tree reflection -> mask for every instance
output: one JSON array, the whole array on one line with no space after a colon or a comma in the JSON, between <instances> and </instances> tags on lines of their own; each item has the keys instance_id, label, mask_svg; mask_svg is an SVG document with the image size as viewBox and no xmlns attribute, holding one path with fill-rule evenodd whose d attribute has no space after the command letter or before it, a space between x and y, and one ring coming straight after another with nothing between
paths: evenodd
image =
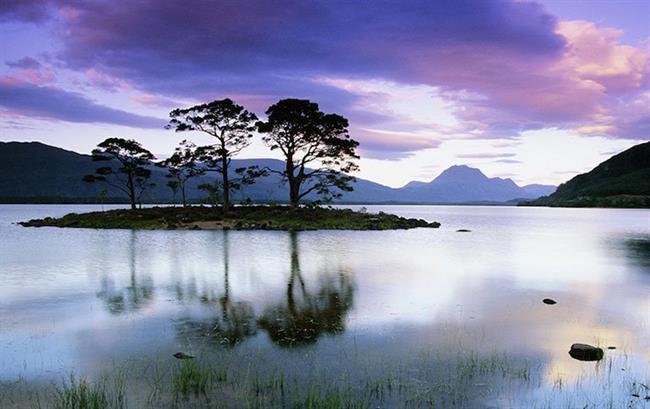
<instances>
[{"instance_id":1,"label":"tree reflection","mask_svg":"<svg viewBox=\"0 0 650 409\"><path fill-rule=\"evenodd\" d=\"M291 258L291 269L286 292L286 304L282 304L271 307L266 310L259 320L260 327L267 331L272 341L283 347L293 347L315 343L322 334L337 334L344 331L346 314L352 306L353 300L353 286L348 276L340 273L337 277L326 276L322 277L318 291L310 293L306 286L301 273L296 232L290 232Z\"/></svg>"},{"instance_id":2,"label":"tree reflection","mask_svg":"<svg viewBox=\"0 0 650 409\"><path fill-rule=\"evenodd\" d=\"M108 310L111 314L118 315L127 312L134 312L139 310L150 303L153 298L154 292L153 282L150 276L139 277L137 272L136 253L136 231L130 231L129 262L130 276L129 285L122 289L116 288L114 281L111 276L104 276L101 281L100 291L97 293L97 297L104 301Z\"/></svg>"},{"instance_id":3,"label":"tree reflection","mask_svg":"<svg viewBox=\"0 0 650 409\"><path fill-rule=\"evenodd\" d=\"M625 248L627 252L629 259L646 270L650 272L650 239L645 239L640 238L636 239L629 239L624 242Z\"/></svg>"},{"instance_id":4,"label":"tree reflection","mask_svg":"<svg viewBox=\"0 0 650 409\"><path fill-rule=\"evenodd\" d=\"M218 298L205 287L203 294L198 295L195 284L193 295L191 290L183 292L177 289L177 294L182 294L184 300L194 295L202 304L216 306L218 310L215 315L208 320L199 320L185 319L179 324L178 329L180 335L185 336L203 338L212 343L228 347L234 347L256 333L256 319L252 305L248 302L232 300L229 279L229 230L223 230L223 253L224 291L222 296Z\"/></svg>"}]
</instances>

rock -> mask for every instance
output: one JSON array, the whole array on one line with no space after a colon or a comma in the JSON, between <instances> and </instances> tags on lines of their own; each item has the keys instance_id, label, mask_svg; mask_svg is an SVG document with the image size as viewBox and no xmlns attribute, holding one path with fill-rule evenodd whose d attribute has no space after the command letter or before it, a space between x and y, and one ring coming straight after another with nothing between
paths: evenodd
<instances>
[{"instance_id":1,"label":"rock","mask_svg":"<svg viewBox=\"0 0 650 409\"><path fill-rule=\"evenodd\" d=\"M597 361L602 359L604 355L604 351L600 348L588 344L574 343L570 349L569 354L572 358L583 361Z\"/></svg>"},{"instance_id":2,"label":"rock","mask_svg":"<svg viewBox=\"0 0 650 409\"><path fill-rule=\"evenodd\" d=\"M429 227L435 228L439 228L441 225L441 223L435 221L430 223L429 222Z\"/></svg>"},{"instance_id":3,"label":"rock","mask_svg":"<svg viewBox=\"0 0 650 409\"><path fill-rule=\"evenodd\" d=\"M194 356L187 354L183 352L178 352L172 355L174 357L181 360L193 359L194 357Z\"/></svg>"},{"instance_id":4,"label":"rock","mask_svg":"<svg viewBox=\"0 0 650 409\"><path fill-rule=\"evenodd\" d=\"M460 229L456 230L456 232L471 232L471 230L467 229Z\"/></svg>"},{"instance_id":5,"label":"rock","mask_svg":"<svg viewBox=\"0 0 650 409\"><path fill-rule=\"evenodd\" d=\"M616 348L616 346L608 346L607 349L610 350L615 350Z\"/></svg>"},{"instance_id":6,"label":"rock","mask_svg":"<svg viewBox=\"0 0 650 409\"><path fill-rule=\"evenodd\" d=\"M544 304L551 305L557 304L558 303L554 300L549 298L544 298L542 301Z\"/></svg>"}]
</instances>

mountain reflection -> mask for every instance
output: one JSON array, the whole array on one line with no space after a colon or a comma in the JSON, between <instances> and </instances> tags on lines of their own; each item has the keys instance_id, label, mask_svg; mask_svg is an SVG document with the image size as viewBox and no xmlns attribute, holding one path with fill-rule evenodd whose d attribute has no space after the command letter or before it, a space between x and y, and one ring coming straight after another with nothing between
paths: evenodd
<instances>
[{"instance_id":1,"label":"mountain reflection","mask_svg":"<svg viewBox=\"0 0 650 409\"><path fill-rule=\"evenodd\" d=\"M266 309L259 320L260 327L267 331L272 341L283 347L291 347L315 343L322 334L336 334L344 331L346 314L351 309L353 301L353 286L348 275L340 274L335 277L322 276L318 291L310 292L307 288L301 273L297 237L296 232L290 232L291 259L290 272L286 293L286 303L276 305Z\"/></svg>"},{"instance_id":2,"label":"mountain reflection","mask_svg":"<svg viewBox=\"0 0 650 409\"><path fill-rule=\"evenodd\" d=\"M645 269L650 272L650 239L630 239L625 241L625 248L628 254L629 259Z\"/></svg>"},{"instance_id":3,"label":"mountain reflection","mask_svg":"<svg viewBox=\"0 0 650 409\"><path fill-rule=\"evenodd\" d=\"M223 258L224 288L222 297L217 297L206 287L201 295L196 290L196 285L191 286L188 291L183 291L178 284L176 290L178 301L186 301L193 298L199 300L202 304L215 307L215 315L208 320L200 320L184 319L176 326L180 336L185 337L193 337L203 338L209 342L226 347L234 347L246 339L256 334L256 320L253 308L249 302L232 300L231 295L229 276L229 231L223 230Z\"/></svg>"},{"instance_id":4,"label":"mountain reflection","mask_svg":"<svg viewBox=\"0 0 650 409\"><path fill-rule=\"evenodd\" d=\"M97 293L97 297L103 300L108 310L111 314L118 315L124 313L137 311L150 303L153 298L154 292L153 279L149 276L139 277L137 270L136 255L136 231L130 231L129 256L129 266L130 274L129 285L123 288L116 288L114 281L111 276L104 276L101 280L101 285L100 289Z\"/></svg>"}]
</instances>

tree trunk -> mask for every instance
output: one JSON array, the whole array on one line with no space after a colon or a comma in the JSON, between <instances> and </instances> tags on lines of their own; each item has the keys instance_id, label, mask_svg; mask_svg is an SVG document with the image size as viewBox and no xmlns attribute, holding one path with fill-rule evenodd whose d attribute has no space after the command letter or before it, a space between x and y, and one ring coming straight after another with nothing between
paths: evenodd
<instances>
[{"instance_id":1,"label":"tree trunk","mask_svg":"<svg viewBox=\"0 0 650 409\"><path fill-rule=\"evenodd\" d=\"M288 155L286 165L286 173L289 186L290 206L291 210L294 210L298 208L299 200L299 193L300 185L299 180L297 180L294 173L295 171L295 167L293 161L292 155Z\"/></svg>"},{"instance_id":2,"label":"tree trunk","mask_svg":"<svg viewBox=\"0 0 650 409\"><path fill-rule=\"evenodd\" d=\"M293 211L299 207L299 193L300 185L297 179L296 178L292 178L290 182L290 206Z\"/></svg>"},{"instance_id":3,"label":"tree trunk","mask_svg":"<svg viewBox=\"0 0 650 409\"><path fill-rule=\"evenodd\" d=\"M222 155L222 168L223 190L223 213L227 213L230 207L230 186L228 176L228 159L226 155Z\"/></svg>"},{"instance_id":4,"label":"tree trunk","mask_svg":"<svg viewBox=\"0 0 650 409\"><path fill-rule=\"evenodd\" d=\"M127 187L128 187L131 210L136 210L136 198L133 177L131 173L129 173L128 176Z\"/></svg>"}]
</instances>

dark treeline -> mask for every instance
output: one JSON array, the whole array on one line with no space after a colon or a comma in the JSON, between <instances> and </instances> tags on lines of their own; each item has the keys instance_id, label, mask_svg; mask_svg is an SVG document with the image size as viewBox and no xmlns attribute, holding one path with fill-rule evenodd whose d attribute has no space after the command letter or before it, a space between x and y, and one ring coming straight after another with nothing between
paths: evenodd
<instances>
[{"instance_id":1,"label":"dark treeline","mask_svg":"<svg viewBox=\"0 0 650 409\"><path fill-rule=\"evenodd\" d=\"M340 115L322 113L318 105L308 100L284 99L270 106L265 112L267 118L264 122L253 113L228 98L186 108L179 108L170 112L170 120L166 128L178 132L201 132L213 137L214 144L199 146L188 140L182 140L169 158L158 162L152 153L136 141L119 138L107 138L92 151L92 161L103 163L93 174L84 176L83 180L90 183L102 183L125 195L133 210L140 204L147 191L152 188L150 165L154 164L166 169L167 187L171 190L175 203L178 196L183 207L188 205L186 189L190 180L212 173L217 174L213 182L200 184L198 188L206 193L207 199L213 205L221 204L223 211L227 212L231 206L232 193L272 173L278 174L288 187L287 198L291 208L296 208L309 195L318 197L316 203L327 202L340 197L342 191L351 191L355 178L348 174L359 169L356 163L358 142L352 139L348 132L348 120ZM282 154L285 167L281 170L252 166L232 168L231 163L233 158L250 146L254 132L258 132L267 147ZM107 189L99 191L100 202L107 199Z\"/></svg>"}]
</instances>

